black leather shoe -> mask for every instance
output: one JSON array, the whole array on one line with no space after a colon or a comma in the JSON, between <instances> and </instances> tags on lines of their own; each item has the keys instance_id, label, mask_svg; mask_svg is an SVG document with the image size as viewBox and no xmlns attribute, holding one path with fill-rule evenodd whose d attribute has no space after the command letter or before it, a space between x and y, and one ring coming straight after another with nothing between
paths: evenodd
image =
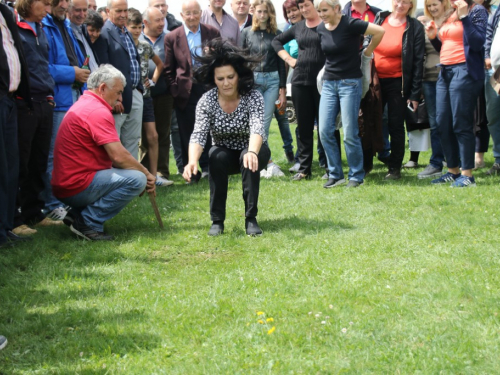
<instances>
[{"instance_id":1,"label":"black leather shoe","mask_svg":"<svg viewBox=\"0 0 500 375\"><path fill-rule=\"evenodd\" d=\"M208 233L209 236L217 236L223 234L224 230L224 222L222 221L214 221Z\"/></svg>"},{"instance_id":2,"label":"black leather shoe","mask_svg":"<svg viewBox=\"0 0 500 375\"><path fill-rule=\"evenodd\" d=\"M250 236L259 236L263 233L257 222L256 218L246 218L245 222L246 234Z\"/></svg>"},{"instance_id":3,"label":"black leather shoe","mask_svg":"<svg viewBox=\"0 0 500 375\"><path fill-rule=\"evenodd\" d=\"M7 231L6 236L8 241L13 242L22 242L31 241L32 239L33 238L26 237L22 237L17 235L10 231Z\"/></svg>"},{"instance_id":4,"label":"black leather shoe","mask_svg":"<svg viewBox=\"0 0 500 375\"><path fill-rule=\"evenodd\" d=\"M75 215L73 223L70 226L70 230L78 236L84 239L92 241L110 241L114 239L114 237L103 232L96 231L86 225L81 215Z\"/></svg>"}]
</instances>

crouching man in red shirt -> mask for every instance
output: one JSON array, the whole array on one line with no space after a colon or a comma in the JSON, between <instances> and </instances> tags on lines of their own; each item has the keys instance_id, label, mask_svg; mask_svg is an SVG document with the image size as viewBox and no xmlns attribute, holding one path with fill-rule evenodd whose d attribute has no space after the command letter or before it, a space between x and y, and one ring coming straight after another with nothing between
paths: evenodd
<instances>
[{"instance_id":1,"label":"crouching man in red shirt","mask_svg":"<svg viewBox=\"0 0 500 375\"><path fill-rule=\"evenodd\" d=\"M65 222L75 234L88 240L113 240L112 236L104 233L103 226L106 221L114 217L135 197L146 191L155 193L155 177L126 150L121 143L115 127L115 122L111 111L117 103L122 101L122 94L126 81L122 73L111 65L106 64L93 71L87 81L88 91L69 109L62 122L55 143L52 182L53 193L61 201L72 208Z\"/></svg>"}]
</instances>

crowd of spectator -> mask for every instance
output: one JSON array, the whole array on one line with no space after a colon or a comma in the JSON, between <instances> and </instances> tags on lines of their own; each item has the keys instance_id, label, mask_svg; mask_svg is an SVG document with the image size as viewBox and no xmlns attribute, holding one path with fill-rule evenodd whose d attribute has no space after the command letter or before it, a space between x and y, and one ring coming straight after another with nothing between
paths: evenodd
<instances>
[{"instance_id":1,"label":"crowd of spectator","mask_svg":"<svg viewBox=\"0 0 500 375\"><path fill-rule=\"evenodd\" d=\"M85 203L69 199L89 190L98 171L89 160L82 160L83 155L64 147L71 131L61 132L60 128L82 123L82 113L69 124L74 108L88 90L86 101L99 107L91 95L100 96L102 106L111 106L112 119L89 114L89 122L111 121L123 150L105 148L116 137L101 135L90 126L86 130L107 154L105 165L144 171L146 191L155 195L155 187L172 186L169 156L172 147L178 172L182 173L189 160L189 147L196 122L196 107L208 87L193 78L199 63L196 58L204 54L203 45L219 37L261 59L253 67L256 87L264 99L263 125L266 140L273 117L277 119L286 158L295 181L311 178L314 149L314 133L317 128L319 165L325 169L325 188L361 186L372 169L374 155L389 168L385 180L400 180L403 168L418 168L418 155L426 146L416 146L412 139L428 137L432 153L429 164L417 175L420 179L429 178L432 184L450 184L454 187L476 186L472 171L483 167L491 133L495 163L485 174L492 175L500 171L500 98L488 82L500 64L499 10L491 13L490 0L426 0L423 14L417 15L417 0L392 0L392 10L380 10L361 0L349 1L342 10L339 0L285 0L280 8L287 22L283 31L277 28L275 2L268 0L231 0L232 15L224 11L226 0L210 0L208 5L196 0L182 1L181 22L168 12L167 0L150 0L144 13L129 7L126 0L109 0L106 6L98 9L95 0L19 0L1 5L0 159L1 174L0 201L0 246L25 240L41 226L66 224L85 238L99 239L111 203L103 195ZM295 154L288 119L284 111L287 100L287 83L291 83L291 94L297 118ZM210 176L208 151L212 141L209 134L199 161L200 173L194 174L189 183ZM279 165L270 157L266 168L260 172L261 179L285 175ZM342 169L340 130L342 126L348 169L347 180ZM410 139L410 160L404 164L406 133ZM139 163L123 162L124 151ZM76 160L87 168L68 167ZM88 79L95 72L91 89Z\"/></svg>"}]
</instances>

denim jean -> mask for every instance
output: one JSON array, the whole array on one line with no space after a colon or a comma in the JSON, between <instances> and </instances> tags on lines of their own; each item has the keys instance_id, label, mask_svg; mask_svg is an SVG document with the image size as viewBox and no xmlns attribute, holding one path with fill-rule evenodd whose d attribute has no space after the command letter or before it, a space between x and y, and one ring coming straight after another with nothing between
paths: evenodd
<instances>
[{"instance_id":1,"label":"denim jean","mask_svg":"<svg viewBox=\"0 0 500 375\"><path fill-rule=\"evenodd\" d=\"M470 170L474 168L475 164L475 138L473 124L474 110L476 106L478 96L483 84L483 80L474 80L468 73L466 63L447 66L442 66L437 83L436 91L437 113L437 122L439 126L444 154L449 168L456 168L460 166L464 170Z\"/></svg>"},{"instance_id":2,"label":"denim jean","mask_svg":"<svg viewBox=\"0 0 500 375\"><path fill-rule=\"evenodd\" d=\"M52 192L51 179L52 178L53 164L54 147L56 138L59 130L60 125L67 111L54 111L53 116L53 122L52 133L48 158L47 169L45 174L43 178L45 187L44 191L41 194L41 198L45 203L45 207L44 211L48 213L57 208L63 206L62 202L55 198ZM80 95L80 90L72 89L73 104L77 101Z\"/></svg>"},{"instance_id":3,"label":"denim jean","mask_svg":"<svg viewBox=\"0 0 500 375\"><path fill-rule=\"evenodd\" d=\"M275 103L279 97L279 75L278 70L274 72L254 72L254 76L255 80L256 88L262 95L264 99L264 125L267 137L269 136L269 130L272 119L275 109Z\"/></svg>"},{"instance_id":4,"label":"denim jean","mask_svg":"<svg viewBox=\"0 0 500 375\"><path fill-rule=\"evenodd\" d=\"M132 170L111 168L109 169L98 171L95 175L90 185L83 191L73 196L59 199L81 214L86 225L95 230L101 232L106 221L111 219L115 216L135 197L144 191L147 180L145 174L136 170Z\"/></svg>"},{"instance_id":5,"label":"denim jean","mask_svg":"<svg viewBox=\"0 0 500 375\"><path fill-rule=\"evenodd\" d=\"M293 140L290 129L288 118L285 111L284 115L279 114L279 109L275 108L274 114L277 121L279 127L280 133L283 143L283 147L286 152L293 152Z\"/></svg>"},{"instance_id":6,"label":"denim jean","mask_svg":"<svg viewBox=\"0 0 500 375\"><path fill-rule=\"evenodd\" d=\"M433 81L424 81L422 86L426 104L430 126L431 134L431 144L432 152L429 164L435 168L442 169L443 167L444 156L442 147L441 142L441 137L439 132L438 125L436 119L436 86L437 82Z\"/></svg>"},{"instance_id":7,"label":"denim jean","mask_svg":"<svg viewBox=\"0 0 500 375\"><path fill-rule=\"evenodd\" d=\"M361 139L359 136L358 119L362 88L362 81L360 77L355 79L344 79L340 80L324 81L320 103L319 116L319 132L326 155L328 163L329 178L338 179L344 179L342 167L342 162L337 142L334 135L335 129L335 121L339 111L341 112L344 137L344 144L349 167L348 178L353 181L362 182L364 178L363 159L363 153Z\"/></svg>"},{"instance_id":8,"label":"denim jean","mask_svg":"<svg viewBox=\"0 0 500 375\"><path fill-rule=\"evenodd\" d=\"M493 154L496 163L500 163L500 96L494 91L489 82L491 77L494 73L494 69L489 69L491 70L486 71L485 81L486 111L486 116L488 120L488 128L490 132L493 142Z\"/></svg>"}]
</instances>

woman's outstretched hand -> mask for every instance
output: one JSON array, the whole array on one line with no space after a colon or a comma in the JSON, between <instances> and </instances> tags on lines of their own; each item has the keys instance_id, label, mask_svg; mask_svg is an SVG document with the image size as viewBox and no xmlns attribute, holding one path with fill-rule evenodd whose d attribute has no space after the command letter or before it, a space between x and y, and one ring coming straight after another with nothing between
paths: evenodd
<instances>
[{"instance_id":1,"label":"woman's outstretched hand","mask_svg":"<svg viewBox=\"0 0 500 375\"><path fill-rule=\"evenodd\" d=\"M245 168L249 169L253 172L256 172L258 169L258 158L256 154L250 151L245 154L243 159L244 165Z\"/></svg>"},{"instance_id":2,"label":"woman's outstretched hand","mask_svg":"<svg viewBox=\"0 0 500 375\"><path fill-rule=\"evenodd\" d=\"M197 175L198 171L198 169L197 162L190 162L184 167L183 177L188 183L191 182L191 179L193 175Z\"/></svg>"}]
</instances>

